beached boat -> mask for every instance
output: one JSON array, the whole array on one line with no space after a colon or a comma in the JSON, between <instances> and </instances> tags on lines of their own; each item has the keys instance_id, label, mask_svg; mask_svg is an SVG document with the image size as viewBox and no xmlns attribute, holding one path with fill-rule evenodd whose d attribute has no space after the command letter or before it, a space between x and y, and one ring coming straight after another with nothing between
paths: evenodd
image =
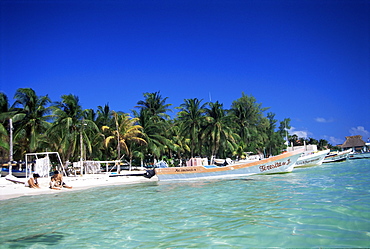
<instances>
[{"instance_id":1,"label":"beached boat","mask_svg":"<svg viewBox=\"0 0 370 249\"><path fill-rule=\"evenodd\" d=\"M188 180L210 178L219 178L242 177L260 174L286 173L292 171L295 163L299 157L303 152L303 150L296 150L298 151L289 152L276 156L256 161L244 163L236 163L224 166L206 165L179 167L156 168L153 170L147 170L146 177L150 178L156 175L160 181L183 180Z\"/></svg>"},{"instance_id":2,"label":"beached boat","mask_svg":"<svg viewBox=\"0 0 370 249\"><path fill-rule=\"evenodd\" d=\"M327 150L316 152L309 154L302 154L301 157L299 157L294 167L308 167L321 165L326 157L330 151L330 149Z\"/></svg>"},{"instance_id":3,"label":"beached boat","mask_svg":"<svg viewBox=\"0 0 370 249\"><path fill-rule=\"evenodd\" d=\"M339 151L334 152L330 152L325 158L323 162L324 163L339 162L347 160L352 149L349 149L344 151L338 152Z\"/></svg>"},{"instance_id":4,"label":"beached boat","mask_svg":"<svg viewBox=\"0 0 370 249\"><path fill-rule=\"evenodd\" d=\"M12 169L7 165L9 164L3 164L2 168L1 169L1 177L4 177L10 174L16 177L25 178L27 174L25 168L17 165L18 164L12 164Z\"/></svg>"}]
</instances>

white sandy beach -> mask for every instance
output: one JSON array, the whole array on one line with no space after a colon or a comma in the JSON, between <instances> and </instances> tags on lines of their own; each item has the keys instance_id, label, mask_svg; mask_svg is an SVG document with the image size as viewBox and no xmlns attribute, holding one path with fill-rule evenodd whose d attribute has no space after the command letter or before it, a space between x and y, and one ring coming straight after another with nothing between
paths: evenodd
<instances>
[{"instance_id":1,"label":"white sandy beach","mask_svg":"<svg viewBox=\"0 0 370 249\"><path fill-rule=\"evenodd\" d=\"M125 176L109 177L108 175L100 174L93 174L89 175L80 176L72 177L63 177L63 180L67 185L72 186L72 189L63 188L62 190L58 190L50 189L49 186L50 178L39 178L38 180L40 187L39 189L34 189L24 186L24 184L17 184L7 180L3 177L0 178L0 200L4 200L17 197L31 195L50 194L54 194L60 192L79 190L84 189L101 186L131 184L136 183L157 181L157 178L155 177L148 179L142 176ZM22 181L26 181L26 178L18 178Z\"/></svg>"}]
</instances>

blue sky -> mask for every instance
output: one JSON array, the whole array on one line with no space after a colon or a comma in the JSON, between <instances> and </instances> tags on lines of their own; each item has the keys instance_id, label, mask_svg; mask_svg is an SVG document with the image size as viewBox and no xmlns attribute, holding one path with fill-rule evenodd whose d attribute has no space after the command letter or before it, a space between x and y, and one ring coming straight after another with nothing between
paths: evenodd
<instances>
[{"instance_id":1,"label":"blue sky","mask_svg":"<svg viewBox=\"0 0 370 249\"><path fill-rule=\"evenodd\" d=\"M139 100L143 100L143 93L159 91L175 107L180 105L185 99L196 98L221 102L227 108L244 93L255 97L263 107L271 107L268 111L275 113L277 119L291 118L292 132L301 136L327 140L334 145L344 142L345 136L362 135L365 141L370 135L370 1L361 0L341 1L270 1L266 0L222 1L108 1L32 1L2 0L0 4L1 38L0 91L7 94L12 105L14 94L18 88L29 87L34 89L38 95L48 95L54 101L59 101L62 94L73 94L79 96L82 107L95 109L108 103L112 110L130 112Z\"/></svg>"}]
</instances>

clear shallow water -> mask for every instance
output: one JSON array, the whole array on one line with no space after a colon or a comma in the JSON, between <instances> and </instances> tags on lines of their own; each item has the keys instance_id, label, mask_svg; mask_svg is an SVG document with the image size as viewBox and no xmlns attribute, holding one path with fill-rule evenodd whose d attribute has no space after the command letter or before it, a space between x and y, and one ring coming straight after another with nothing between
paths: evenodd
<instances>
[{"instance_id":1,"label":"clear shallow water","mask_svg":"<svg viewBox=\"0 0 370 249\"><path fill-rule=\"evenodd\" d=\"M363 159L339 163L325 164L317 167L297 169L289 174L257 176L243 179L163 183L159 182L130 185L102 187L92 189L47 195L21 197L0 202L1 214L0 248L184 248L239 248L264 247L370 247L370 160Z\"/></svg>"}]
</instances>

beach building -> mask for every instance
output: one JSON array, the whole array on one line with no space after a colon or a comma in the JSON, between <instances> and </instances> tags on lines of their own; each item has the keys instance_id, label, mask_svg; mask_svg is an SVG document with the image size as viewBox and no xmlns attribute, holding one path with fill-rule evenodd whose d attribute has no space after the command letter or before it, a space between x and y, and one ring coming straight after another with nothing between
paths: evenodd
<instances>
[{"instance_id":1,"label":"beach building","mask_svg":"<svg viewBox=\"0 0 370 249\"><path fill-rule=\"evenodd\" d=\"M346 139L346 141L341 145L339 145L343 150L352 149L353 152L363 152L366 148L366 144L363 140L361 135L356 135L354 136L349 136L345 137Z\"/></svg>"}]
</instances>

